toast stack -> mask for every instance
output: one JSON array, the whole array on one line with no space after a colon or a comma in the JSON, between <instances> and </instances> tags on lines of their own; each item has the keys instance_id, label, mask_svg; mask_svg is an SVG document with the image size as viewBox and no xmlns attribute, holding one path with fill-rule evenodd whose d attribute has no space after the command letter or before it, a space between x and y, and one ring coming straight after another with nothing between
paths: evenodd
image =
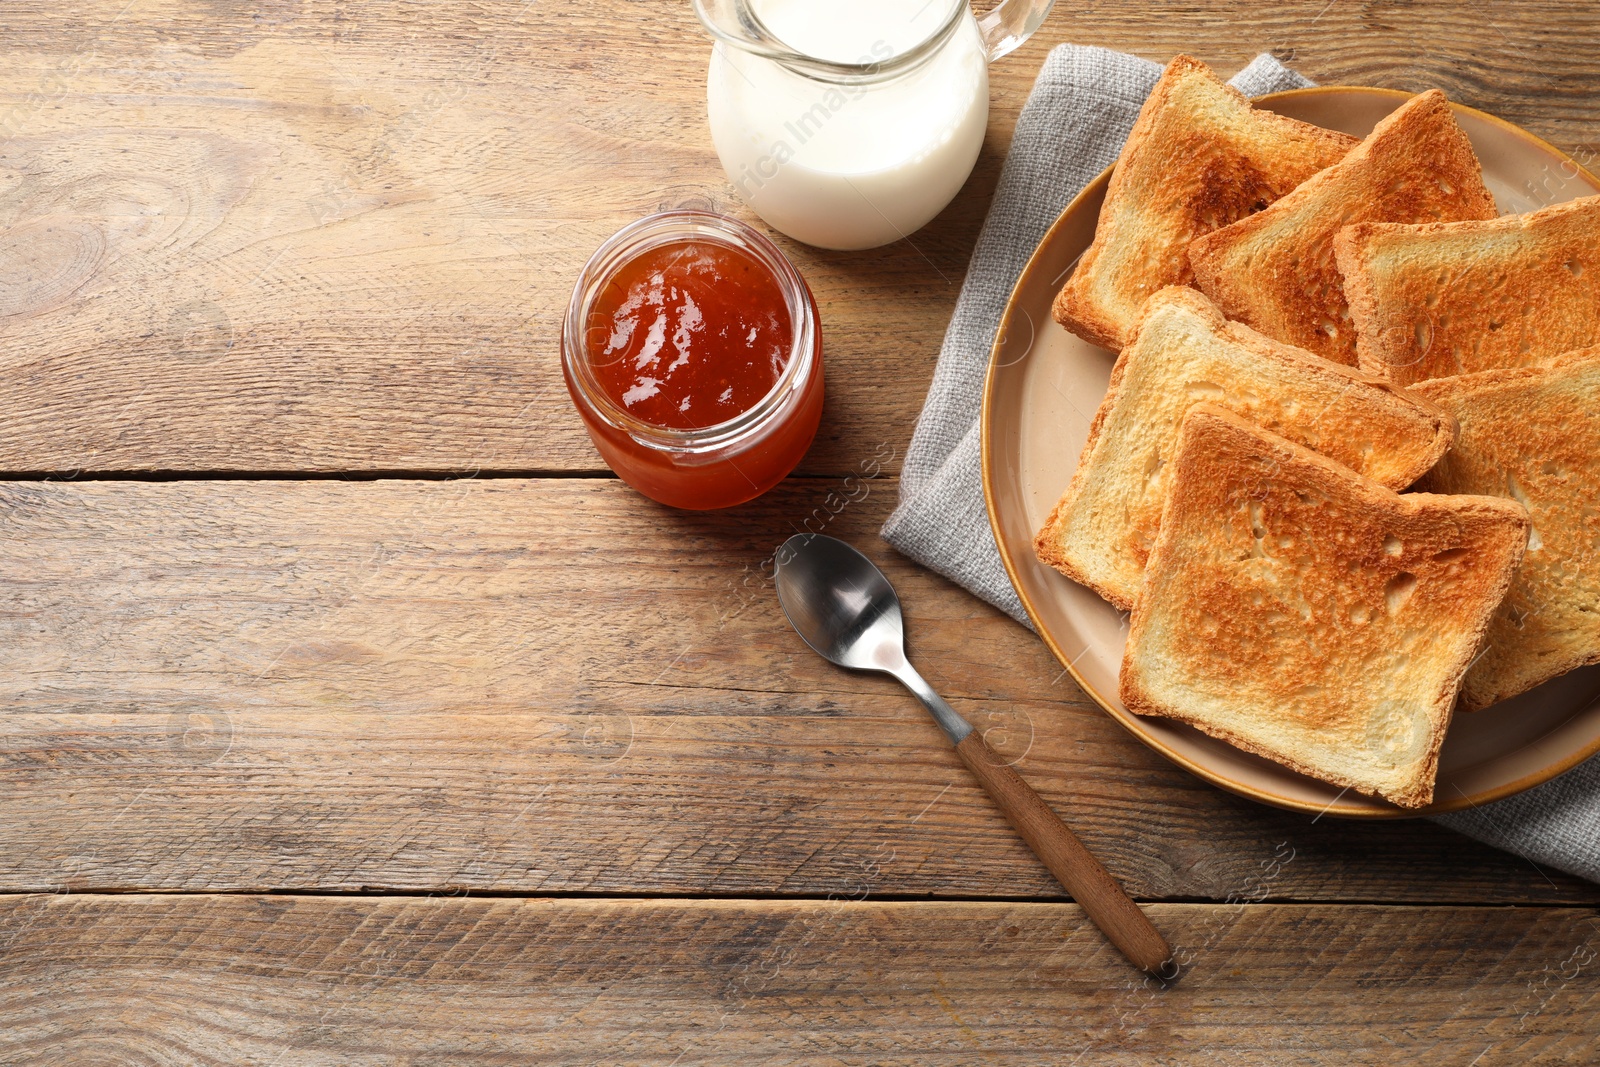
<instances>
[{"instance_id":1,"label":"toast stack","mask_svg":"<svg viewBox=\"0 0 1600 1067\"><path fill-rule=\"evenodd\" d=\"M1463 708L1479 710L1579 666L1600 662L1600 347L1566 355L1541 367L1487 371L1428 381L1416 390L1454 412L1461 425L1460 442L1425 480L1432 492L1493 494L1516 500L1527 508L1531 522L1527 553L1506 598L1490 625L1486 650L1467 675L1461 696Z\"/></svg>"},{"instance_id":2,"label":"toast stack","mask_svg":"<svg viewBox=\"0 0 1600 1067\"><path fill-rule=\"evenodd\" d=\"M1090 342L1118 350L1126 343L1145 299L1161 288L1191 281L1186 251L1190 240L1256 212L1343 156L1357 143L1354 138L1253 108L1249 101L1196 59L1180 54L1170 63L1144 105L1111 177L1094 239L1060 293L1052 310L1058 322Z\"/></svg>"},{"instance_id":3,"label":"toast stack","mask_svg":"<svg viewBox=\"0 0 1600 1067\"><path fill-rule=\"evenodd\" d=\"M1404 807L1424 807L1432 798L1438 755L1460 683L1518 566L1529 531L1524 509L1508 499L1463 495L1399 494L1213 404L1193 407L1183 421L1160 529L1134 611L1121 674L1121 700L1136 713L1170 717L1322 780L1380 796Z\"/></svg>"},{"instance_id":4,"label":"toast stack","mask_svg":"<svg viewBox=\"0 0 1600 1067\"><path fill-rule=\"evenodd\" d=\"M1528 213L1483 221L1420 224L1364 223L1344 228L1335 239L1335 251L1357 338L1358 363L1366 371L1403 385L1434 378L1530 364L1600 341L1600 196L1593 196Z\"/></svg>"},{"instance_id":5,"label":"toast stack","mask_svg":"<svg viewBox=\"0 0 1600 1067\"><path fill-rule=\"evenodd\" d=\"M1499 219L1478 160L1442 93L1429 91L1406 101L1350 150L1253 111L1199 64L1179 56L1149 99L1113 177L1093 243L1054 304L1055 317L1083 338L1121 349L1069 486L1034 539L1037 557L1131 614L1119 690L1130 711L1174 719L1318 779L1415 809L1431 803L1441 744L1455 709L1482 709L1600 658L1600 196Z\"/></svg>"},{"instance_id":6,"label":"toast stack","mask_svg":"<svg viewBox=\"0 0 1600 1067\"><path fill-rule=\"evenodd\" d=\"M1038 557L1125 610L1133 605L1159 525L1167 477L1184 413L1198 402L1211 401L1340 462L1393 489L1405 488L1432 467L1453 441L1454 422L1437 406L1298 348L1278 343L1240 324L1227 322L1206 297L1191 289L1170 286L1152 297L1113 370L1109 389L1096 414L1072 482L1035 540Z\"/></svg>"},{"instance_id":7,"label":"toast stack","mask_svg":"<svg viewBox=\"0 0 1600 1067\"><path fill-rule=\"evenodd\" d=\"M1363 222L1445 222L1496 218L1495 202L1483 182L1479 162L1442 92L1432 90L1412 98L1377 124L1372 133L1346 156L1264 210L1192 241L1188 252L1196 283L1227 315L1281 341L1297 345L1338 363L1357 364L1357 344L1334 251L1334 238L1342 227Z\"/></svg>"}]
</instances>

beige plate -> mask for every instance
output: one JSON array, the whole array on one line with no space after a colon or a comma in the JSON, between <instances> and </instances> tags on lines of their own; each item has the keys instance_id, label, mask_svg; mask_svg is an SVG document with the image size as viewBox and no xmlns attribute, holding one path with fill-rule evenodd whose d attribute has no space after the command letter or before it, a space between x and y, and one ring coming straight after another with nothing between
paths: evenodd
<instances>
[{"instance_id":1,"label":"beige plate","mask_svg":"<svg viewBox=\"0 0 1600 1067\"><path fill-rule=\"evenodd\" d=\"M1038 631L1085 691L1143 742L1190 771L1233 792L1285 808L1346 816L1390 817L1420 814L1313 780L1175 722L1131 715L1117 698L1117 678L1127 630L1125 619L1104 600L1037 561L1030 541L1071 479L1093 415L1107 388L1114 355L1068 334L1050 318L1051 302L1070 269L1091 241L1110 172L1106 171L1074 200L1048 232L1014 288L992 352L983 405L983 479L991 523L1008 573ZM1547 780L1600 750L1600 668L1582 669L1486 711L1456 717L1442 750L1433 812L1458 809L1509 795ZM1549 144L1491 115L1457 106L1456 114L1482 161L1485 178L1502 211L1524 211L1600 192L1600 181ZM1325 87L1268 95L1258 105L1321 126L1362 136L1409 95L1393 90Z\"/></svg>"}]
</instances>

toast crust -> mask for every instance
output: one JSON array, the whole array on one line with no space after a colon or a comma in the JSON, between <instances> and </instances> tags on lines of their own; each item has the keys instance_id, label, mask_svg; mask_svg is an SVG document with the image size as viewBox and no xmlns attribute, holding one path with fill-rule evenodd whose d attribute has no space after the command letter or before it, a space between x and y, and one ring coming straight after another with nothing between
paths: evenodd
<instances>
[{"instance_id":1,"label":"toast crust","mask_svg":"<svg viewBox=\"0 0 1600 1067\"><path fill-rule=\"evenodd\" d=\"M1171 61L1142 107L1110 179L1093 240L1052 305L1055 320L1085 340L1115 350L1124 347L1145 298L1165 285L1188 284L1192 277L1185 252L1191 239L1234 221L1281 197L1309 176L1343 157L1357 142L1355 138L1253 108L1248 99L1216 76L1204 63L1181 53Z\"/></svg>"},{"instance_id":2,"label":"toast crust","mask_svg":"<svg viewBox=\"0 0 1600 1067\"><path fill-rule=\"evenodd\" d=\"M1267 432L1216 405L1202 404L1187 414L1161 529L1133 615L1120 681L1121 700L1135 713L1173 718L1312 777L1417 808L1431 802L1439 752L1461 682L1521 558L1529 527L1525 511L1516 502L1490 497L1395 493L1310 450Z\"/></svg>"},{"instance_id":3,"label":"toast crust","mask_svg":"<svg viewBox=\"0 0 1600 1067\"><path fill-rule=\"evenodd\" d=\"M1483 221L1413 224L1363 223L1341 229L1333 243L1357 337L1358 362L1364 370L1404 385L1435 378L1503 367L1530 366L1563 352L1600 342L1600 196L1592 196L1527 213Z\"/></svg>"},{"instance_id":4,"label":"toast crust","mask_svg":"<svg viewBox=\"0 0 1600 1067\"><path fill-rule=\"evenodd\" d=\"M1378 123L1370 135L1339 162L1312 177L1267 209L1190 242L1189 257L1196 283L1229 316L1287 343L1299 345L1338 363L1357 364L1356 340L1333 247L1334 236L1346 225L1368 221L1413 222L1484 220L1496 218L1494 199L1482 181L1481 167L1443 92L1431 90L1412 98Z\"/></svg>"},{"instance_id":5,"label":"toast crust","mask_svg":"<svg viewBox=\"0 0 1600 1067\"><path fill-rule=\"evenodd\" d=\"M1429 491L1496 495L1517 499L1527 506L1532 522L1529 548L1508 594L1489 626L1487 648L1466 676L1461 695L1461 708L1476 712L1578 667L1600 662L1600 510L1595 503L1600 480L1600 345L1564 355L1540 367L1498 369L1429 381L1415 388L1458 413L1463 428L1460 446L1424 480Z\"/></svg>"},{"instance_id":6,"label":"toast crust","mask_svg":"<svg viewBox=\"0 0 1600 1067\"><path fill-rule=\"evenodd\" d=\"M1225 318L1201 293L1184 287L1168 287L1149 299L1130 342L1114 365L1108 390L1094 417L1072 481L1033 540L1037 558L1126 611L1132 607L1159 524L1166 481L1164 462L1174 453L1183 411L1208 398L1397 490L1411 484L1435 464L1455 440L1455 421L1442 407L1358 371L1273 340Z\"/></svg>"}]
</instances>

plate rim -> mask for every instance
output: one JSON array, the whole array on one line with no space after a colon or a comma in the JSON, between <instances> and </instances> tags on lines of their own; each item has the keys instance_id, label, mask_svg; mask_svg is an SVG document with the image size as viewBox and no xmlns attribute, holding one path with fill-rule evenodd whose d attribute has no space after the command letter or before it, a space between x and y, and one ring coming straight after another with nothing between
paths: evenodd
<instances>
[{"instance_id":1,"label":"plate rim","mask_svg":"<svg viewBox=\"0 0 1600 1067\"><path fill-rule=\"evenodd\" d=\"M1037 267L1039 256L1080 202L1105 187L1115 167L1114 162L1089 181L1069 202L1039 240L1011 289L991 346L985 372L980 418L981 481L989 523L1005 572L1036 632L1085 695L1139 742L1190 773L1230 793L1282 809L1350 819L1385 820L1416 818L1469 809L1526 791L1564 773L1600 752L1600 734L1586 747L1535 772L1496 787L1435 802L1421 808L1339 806L1339 798L1325 807L1270 792L1227 777L1189 758L1137 727L1137 717L1124 709L1115 708L1096 688L1089 684L1044 625L1018 575L1018 569L1006 547L994 488L992 402L1001 345L1007 333L1004 325L1012 317L1023 282ZM1582 179L1600 194L1600 179L1564 150L1523 128L1488 112L1451 101L1454 112L1469 114L1571 164ZM1419 94L1400 89L1341 85L1319 85L1256 96L1251 101L1257 105L1318 96L1356 93L1393 99L1398 104Z\"/></svg>"}]
</instances>

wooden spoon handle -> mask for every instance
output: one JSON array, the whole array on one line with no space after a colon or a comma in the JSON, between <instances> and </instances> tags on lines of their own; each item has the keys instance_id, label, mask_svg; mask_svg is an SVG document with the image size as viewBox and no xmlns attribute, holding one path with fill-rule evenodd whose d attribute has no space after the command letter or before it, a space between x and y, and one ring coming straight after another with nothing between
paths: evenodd
<instances>
[{"instance_id":1,"label":"wooden spoon handle","mask_svg":"<svg viewBox=\"0 0 1600 1067\"><path fill-rule=\"evenodd\" d=\"M1028 845L1106 936L1134 965L1147 972L1162 975L1173 954L1166 941L1108 871L1096 860L1032 787L987 746L975 730L955 746L957 752Z\"/></svg>"}]
</instances>

